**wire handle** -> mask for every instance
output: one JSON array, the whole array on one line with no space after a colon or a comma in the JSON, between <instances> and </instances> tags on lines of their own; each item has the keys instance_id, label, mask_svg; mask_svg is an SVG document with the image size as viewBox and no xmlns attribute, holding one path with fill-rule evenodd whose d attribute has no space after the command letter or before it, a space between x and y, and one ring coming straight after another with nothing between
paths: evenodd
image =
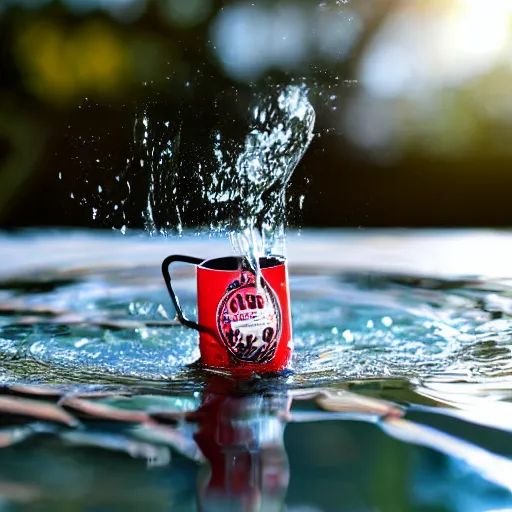
<instances>
[{"instance_id":1,"label":"wire handle","mask_svg":"<svg viewBox=\"0 0 512 512\"><path fill-rule=\"evenodd\" d=\"M190 320L184 315L177 296L172 287L169 269L170 264L176 262L180 262L198 265L206 260L203 259L189 256L179 255L172 255L165 258L162 264L162 273L170 296L174 305L179 322L185 326L196 330L200 332L206 330L196 322Z\"/></svg>"}]
</instances>

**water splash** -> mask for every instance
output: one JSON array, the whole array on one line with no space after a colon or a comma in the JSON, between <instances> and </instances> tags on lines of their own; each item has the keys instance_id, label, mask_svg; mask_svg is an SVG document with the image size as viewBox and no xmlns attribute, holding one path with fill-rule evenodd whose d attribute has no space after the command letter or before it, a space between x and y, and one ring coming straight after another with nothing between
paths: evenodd
<instances>
[{"instance_id":1,"label":"water splash","mask_svg":"<svg viewBox=\"0 0 512 512\"><path fill-rule=\"evenodd\" d=\"M286 188L293 172L312 140L315 117L315 112L307 97L307 91L304 87L292 86L281 91L277 99L277 110L271 102L266 109L255 108L254 117L258 124L246 139L246 149L239 158L238 165L241 175L248 185L251 209L245 214L249 220L249 226L243 226L246 230L238 233L239 240L249 241L249 247L253 247L253 253L245 249L244 254L251 256L253 265L257 262L259 256L273 254L285 255L284 239L286 216ZM255 234L255 230L261 234L260 240ZM247 236L247 227L251 235L251 240Z\"/></svg>"},{"instance_id":2,"label":"water splash","mask_svg":"<svg viewBox=\"0 0 512 512\"><path fill-rule=\"evenodd\" d=\"M303 85L290 85L274 89L271 93L258 97L255 105L250 107L250 120L243 146L233 157L233 153L222 149L222 139L220 133L215 136L214 153L219 165L204 182L203 197L213 208L214 215L210 226L221 226L229 231L233 247L238 254L247 258L253 269L257 269L259 257L272 254L285 255L286 191L291 175L313 139L315 112L308 98L308 89Z\"/></svg>"},{"instance_id":3,"label":"water splash","mask_svg":"<svg viewBox=\"0 0 512 512\"><path fill-rule=\"evenodd\" d=\"M152 236L173 233L181 234L183 227L179 205L180 199L177 193L177 188L180 175L181 125L178 121L172 121L160 116L155 116L149 105L145 105L134 117L133 136L129 158L127 160L125 170L115 178L124 187L124 197L119 201L122 207L117 218L119 224L119 215L122 215L122 225L138 227L141 221L145 231Z\"/></svg>"},{"instance_id":4,"label":"water splash","mask_svg":"<svg viewBox=\"0 0 512 512\"><path fill-rule=\"evenodd\" d=\"M145 102L134 111L131 141L123 169L108 167L109 159L94 156L93 169L81 178L87 186L83 188L80 202L92 211L92 219L125 233L130 230L143 228L150 236L182 234L185 227L201 231L206 227L210 233L230 234L236 253L249 257L253 265L259 256L272 253L284 255L284 248L287 203L286 192L292 173L312 140L315 112L308 98L310 90L304 83L293 83L286 85L267 85L265 89L246 91L242 109L239 105L232 111L240 95L240 90L226 102L226 92L217 96L209 106L214 113L208 118L202 115L204 109L199 102L186 107L182 104L177 105L163 98ZM197 124L190 123L195 117Z\"/></svg>"}]
</instances>

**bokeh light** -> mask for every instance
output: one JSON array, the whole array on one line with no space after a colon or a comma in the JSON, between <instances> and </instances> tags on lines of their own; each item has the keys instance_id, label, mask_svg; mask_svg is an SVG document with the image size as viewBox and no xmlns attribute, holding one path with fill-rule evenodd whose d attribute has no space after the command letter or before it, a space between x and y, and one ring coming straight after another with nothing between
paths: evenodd
<instances>
[{"instance_id":1,"label":"bokeh light","mask_svg":"<svg viewBox=\"0 0 512 512\"><path fill-rule=\"evenodd\" d=\"M354 96L346 111L341 124L352 142L359 147L372 148L376 156L385 148L388 155L396 155L413 148L443 157L460 155L468 151L478 152L483 147L480 143L488 118L505 120L512 107L507 85L512 77L512 26L512 2L499 0L491 5L475 0L453 0L449 2L430 2L398 4L371 39L358 65L358 79L362 87ZM507 151L496 137L486 148L486 152Z\"/></svg>"},{"instance_id":2,"label":"bokeh light","mask_svg":"<svg viewBox=\"0 0 512 512\"><path fill-rule=\"evenodd\" d=\"M183 27L192 27L206 20L212 11L212 0L160 0L158 4L160 11L165 19L169 20L173 24Z\"/></svg>"},{"instance_id":3,"label":"bokeh light","mask_svg":"<svg viewBox=\"0 0 512 512\"><path fill-rule=\"evenodd\" d=\"M370 94L381 97L394 97L447 87L454 87L494 68L502 59L510 54L510 25L512 10L512 2L497 2L491 6L470 0L460 0L444 4L431 4L429 8L417 9L412 3L394 13L374 38L361 64L360 76L361 82Z\"/></svg>"},{"instance_id":4,"label":"bokeh light","mask_svg":"<svg viewBox=\"0 0 512 512\"><path fill-rule=\"evenodd\" d=\"M131 23L137 20L145 13L147 6L147 0L100 0L100 6L113 17L123 23Z\"/></svg>"},{"instance_id":5,"label":"bokeh light","mask_svg":"<svg viewBox=\"0 0 512 512\"><path fill-rule=\"evenodd\" d=\"M219 59L228 75L236 79L248 81L257 79L273 68L291 70L308 66L310 62L318 58L325 61L333 61L345 59L348 53L361 31L362 24L356 12L346 8L334 10L321 9L299 3L280 3L273 5L241 2L230 5L220 11L211 26L211 39L215 56Z\"/></svg>"},{"instance_id":6,"label":"bokeh light","mask_svg":"<svg viewBox=\"0 0 512 512\"><path fill-rule=\"evenodd\" d=\"M25 26L19 33L16 44L16 51L21 68L23 69L28 88L37 95L52 102L66 102L86 91L94 91L101 95L108 94L123 87L128 58L125 47L119 37L108 25L98 22L90 22L75 32L70 32L56 22L41 20Z\"/></svg>"}]
</instances>

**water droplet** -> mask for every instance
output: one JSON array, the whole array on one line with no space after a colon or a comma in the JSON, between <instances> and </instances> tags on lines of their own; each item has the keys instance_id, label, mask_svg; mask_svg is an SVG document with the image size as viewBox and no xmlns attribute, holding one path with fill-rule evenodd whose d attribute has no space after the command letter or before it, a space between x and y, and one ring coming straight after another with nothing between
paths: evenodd
<instances>
[{"instance_id":1,"label":"water droplet","mask_svg":"<svg viewBox=\"0 0 512 512\"><path fill-rule=\"evenodd\" d=\"M341 334L347 343L352 343L354 340L354 336L350 330L348 329L344 331Z\"/></svg>"},{"instance_id":2,"label":"water droplet","mask_svg":"<svg viewBox=\"0 0 512 512\"><path fill-rule=\"evenodd\" d=\"M381 320L382 324L387 327L389 327L392 325L393 321L390 316L384 316Z\"/></svg>"},{"instance_id":3,"label":"water droplet","mask_svg":"<svg viewBox=\"0 0 512 512\"><path fill-rule=\"evenodd\" d=\"M343 337L347 343L350 343L354 341L354 337L351 331L349 330L345 330L342 334Z\"/></svg>"},{"instance_id":4,"label":"water droplet","mask_svg":"<svg viewBox=\"0 0 512 512\"><path fill-rule=\"evenodd\" d=\"M74 343L74 345L76 348L80 348L86 345L90 340L86 338L82 338Z\"/></svg>"}]
</instances>

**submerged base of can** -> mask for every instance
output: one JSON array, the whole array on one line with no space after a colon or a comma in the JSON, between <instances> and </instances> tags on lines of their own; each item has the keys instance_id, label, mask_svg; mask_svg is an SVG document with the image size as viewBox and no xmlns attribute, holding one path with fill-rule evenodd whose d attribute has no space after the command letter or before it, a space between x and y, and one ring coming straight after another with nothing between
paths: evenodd
<instances>
[{"instance_id":1,"label":"submerged base of can","mask_svg":"<svg viewBox=\"0 0 512 512\"><path fill-rule=\"evenodd\" d=\"M269 380L287 378L295 373L291 364L281 368L262 368L257 365L236 365L214 366L206 364L201 357L190 366L192 369L203 372L209 375L218 376L222 378L256 382Z\"/></svg>"}]
</instances>

